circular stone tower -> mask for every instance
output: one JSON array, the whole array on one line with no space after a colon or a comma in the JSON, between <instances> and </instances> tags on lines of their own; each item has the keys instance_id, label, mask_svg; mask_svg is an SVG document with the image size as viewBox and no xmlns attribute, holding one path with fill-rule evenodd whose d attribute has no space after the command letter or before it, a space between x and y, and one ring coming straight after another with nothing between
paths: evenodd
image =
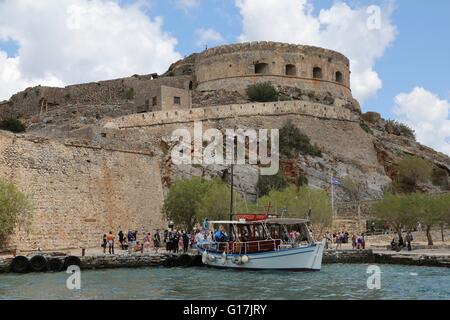
<instances>
[{"instance_id":1,"label":"circular stone tower","mask_svg":"<svg viewBox=\"0 0 450 320\"><path fill-rule=\"evenodd\" d=\"M197 90L203 91L224 89L228 91L236 91L243 92L248 85L268 81L277 86L295 87L300 89L319 92L329 92L336 97L346 99L352 99L350 84L350 67L349 59L337 52L317 47L269 42L253 42L215 47L198 54L195 65L195 74L198 86Z\"/></svg>"}]
</instances>

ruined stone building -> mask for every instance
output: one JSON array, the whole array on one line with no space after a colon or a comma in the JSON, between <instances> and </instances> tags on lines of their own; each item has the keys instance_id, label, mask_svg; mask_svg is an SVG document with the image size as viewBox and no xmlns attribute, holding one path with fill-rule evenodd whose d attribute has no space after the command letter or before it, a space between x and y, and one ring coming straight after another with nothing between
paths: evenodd
<instances>
[{"instance_id":1,"label":"ruined stone building","mask_svg":"<svg viewBox=\"0 0 450 320\"><path fill-rule=\"evenodd\" d=\"M449 184L450 158L420 144L410 138L394 134L385 128L383 119L376 112L362 115L359 104L352 96L350 85L350 62L341 53L316 47L267 42L257 42L221 46L197 53L173 64L165 74L137 75L126 78L55 88L41 86L27 89L12 96L10 100L0 103L0 119L19 118L28 128L24 134L16 134L0 131L0 178L12 181L32 198L34 209L30 231L18 230L9 243L23 250L43 249L48 250L99 246L102 235L110 231L164 227L166 223L161 213L164 195L175 180L195 176L219 177L228 182L230 177L227 166L173 166L170 156L172 131L182 127L192 130L194 121L203 121L204 126L223 130L227 128L280 128L290 119L323 153L321 158L299 154L296 159L282 160L281 167L285 175L293 181L301 176L306 177L311 188L329 189L330 174L340 177L350 176L365 183L364 196L368 201L379 198L395 174L395 164L404 154L414 154L430 160L444 175L441 185L422 186L431 190L446 190ZM253 165L237 166L235 172L236 188L250 201L255 199L258 168ZM245 91L248 85L270 81L287 100L278 102L256 103L249 101ZM345 201L345 192L338 193L338 200ZM361 121L370 127L370 131L362 129Z\"/></svg>"}]
</instances>

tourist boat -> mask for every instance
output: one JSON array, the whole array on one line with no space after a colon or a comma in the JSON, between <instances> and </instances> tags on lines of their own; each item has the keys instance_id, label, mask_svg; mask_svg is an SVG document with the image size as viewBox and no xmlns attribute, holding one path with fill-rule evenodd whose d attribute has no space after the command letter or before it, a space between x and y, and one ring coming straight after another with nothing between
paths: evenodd
<instances>
[{"instance_id":1,"label":"tourist boat","mask_svg":"<svg viewBox=\"0 0 450 320\"><path fill-rule=\"evenodd\" d=\"M226 242L207 241L197 244L197 249L202 256L203 263L211 267L237 269L258 270L279 270L320 271L325 242L315 242L309 229L309 220L301 219L288 219L271 217L267 214L256 215L237 215L237 221L210 221L208 230L215 230L222 229L228 238Z\"/></svg>"}]
</instances>

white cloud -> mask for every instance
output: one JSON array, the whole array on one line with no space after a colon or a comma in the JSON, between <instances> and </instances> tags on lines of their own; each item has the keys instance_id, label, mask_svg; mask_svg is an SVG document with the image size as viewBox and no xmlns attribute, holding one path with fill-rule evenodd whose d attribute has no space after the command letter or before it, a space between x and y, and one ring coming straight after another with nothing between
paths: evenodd
<instances>
[{"instance_id":1,"label":"white cloud","mask_svg":"<svg viewBox=\"0 0 450 320\"><path fill-rule=\"evenodd\" d=\"M62 81L50 74L46 74L41 78L31 78L25 77L22 73L20 69L20 57L8 58L6 52L0 51L0 83L2 84L0 87L0 101L9 99L12 94L24 89L28 87L40 85L53 86L63 86L64 84Z\"/></svg>"},{"instance_id":2,"label":"white cloud","mask_svg":"<svg viewBox=\"0 0 450 320\"><path fill-rule=\"evenodd\" d=\"M189 9L196 7L198 7L200 3L200 0L176 0L176 2L175 3L177 8L187 11Z\"/></svg>"},{"instance_id":3,"label":"white cloud","mask_svg":"<svg viewBox=\"0 0 450 320\"><path fill-rule=\"evenodd\" d=\"M64 1L44 0L37 1L29 0L6 0L0 2L0 39L14 39L20 47L16 58L7 58L4 52L0 51L0 78L2 82L0 89L0 100L8 99L10 95L31 85L41 84L48 85L61 85L127 76L137 73L163 72L174 61L182 57L174 50L178 40L163 31L161 17L150 19L138 3L128 6L120 6L117 1L91 0L68 0Z\"/></svg>"},{"instance_id":4,"label":"white cloud","mask_svg":"<svg viewBox=\"0 0 450 320\"><path fill-rule=\"evenodd\" d=\"M328 9L321 10L318 15L314 14L311 0L234 0L240 11L243 21L243 31L239 38L240 41L259 41L268 40L319 46L339 51L351 59L352 79L352 88L354 96L362 102L375 95L382 86L382 82L374 68L376 61L383 56L386 49L395 39L397 32L396 28L389 19L393 10L390 4L382 8L380 12L381 22L378 28L369 28L368 23L373 14L367 12L367 7L353 8L343 2L337 2Z\"/></svg>"},{"instance_id":5,"label":"white cloud","mask_svg":"<svg viewBox=\"0 0 450 320\"><path fill-rule=\"evenodd\" d=\"M395 97L395 105L393 109L394 114L398 116L398 120L404 122L412 127L416 132L418 141L435 149L450 155L450 102L447 100L442 100L435 94L421 87L416 87L409 93L401 93Z\"/></svg>"},{"instance_id":6,"label":"white cloud","mask_svg":"<svg viewBox=\"0 0 450 320\"><path fill-rule=\"evenodd\" d=\"M206 45L212 44L216 44L222 42L224 39L222 35L215 30L211 28L207 29L200 28L195 31L197 38L197 43L196 41L197 46L203 47Z\"/></svg>"}]
</instances>

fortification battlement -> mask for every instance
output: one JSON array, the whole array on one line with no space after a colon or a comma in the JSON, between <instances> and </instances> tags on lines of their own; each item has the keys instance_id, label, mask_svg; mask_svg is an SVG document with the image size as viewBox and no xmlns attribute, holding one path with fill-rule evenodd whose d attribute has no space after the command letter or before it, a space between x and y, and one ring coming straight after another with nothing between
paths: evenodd
<instances>
[{"instance_id":1,"label":"fortification battlement","mask_svg":"<svg viewBox=\"0 0 450 320\"><path fill-rule=\"evenodd\" d=\"M108 121L104 126L105 129L127 129L178 123L187 123L196 121L215 120L240 117L255 116L270 116L295 114L327 119L358 122L360 116L345 108L301 101L283 101L281 102L259 103L238 104L183 110L153 112L126 116Z\"/></svg>"},{"instance_id":2,"label":"fortification battlement","mask_svg":"<svg viewBox=\"0 0 450 320\"><path fill-rule=\"evenodd\" d=\"M344 55L336 51L319 47L278 42L262 41L258 42L250 42L235 44L218 46L213 48L208 49L201 53L195 58L199 59L206 58L217 55L239 52L257 51L264 50L269 50L291 52L295 53L302 52L303 54L311 56L316 55L320 55L333 58L340 60L348 67L350 63L349 59ZM191 61L193 57L187 57L190 58Z\"/></svg>"}]
</instances>

